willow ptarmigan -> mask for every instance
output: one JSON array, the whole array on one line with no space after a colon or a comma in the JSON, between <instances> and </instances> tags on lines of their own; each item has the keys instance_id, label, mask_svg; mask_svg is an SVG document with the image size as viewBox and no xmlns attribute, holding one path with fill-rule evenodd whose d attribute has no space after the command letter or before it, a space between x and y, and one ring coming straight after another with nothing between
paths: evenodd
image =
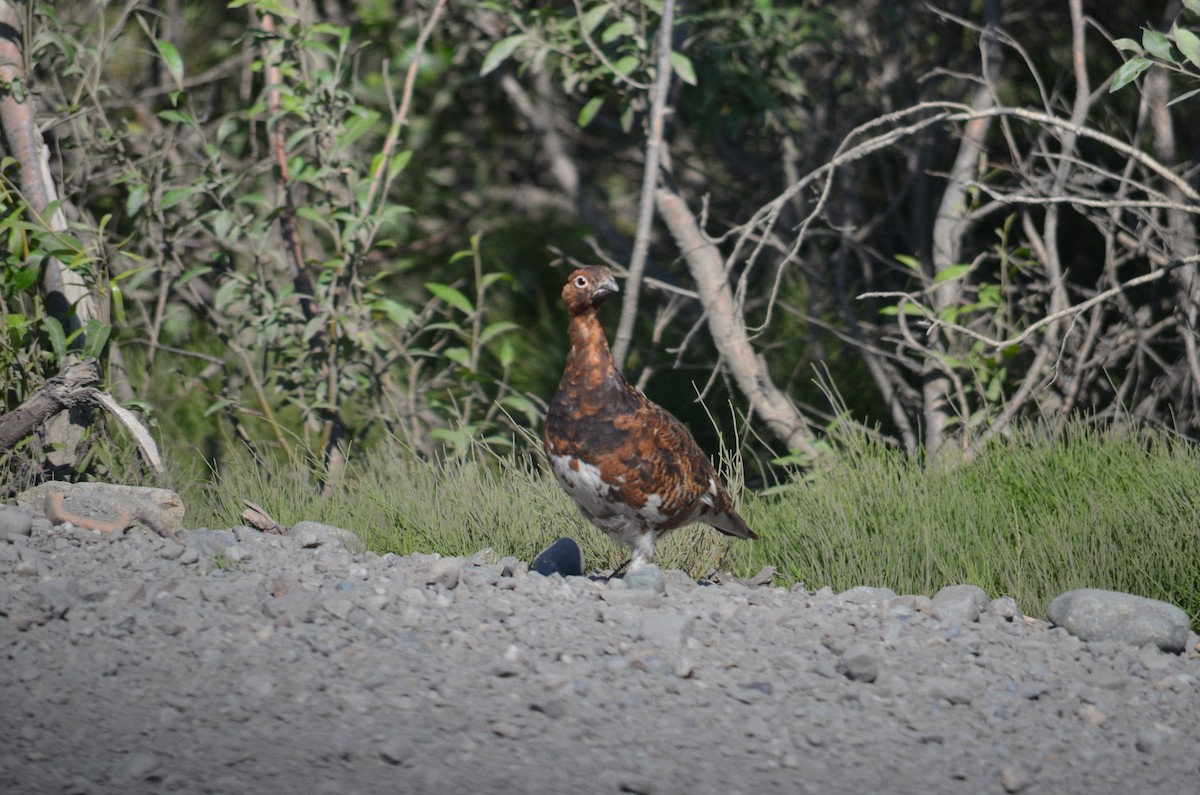
<instances>
[{"instance_id":1,"label":"willow ptarmigan","mask_svg":"<svg viewBox=\"0 0 1200 795\"><path fill-rule=\"evenodd\" d=\"M652 562L655 542L671 531L692 522L703 522L732 537L757 539L738 513L712 464L680 421L630 385L615 366L598 313L600 305L619 288L608 268L595 266L574 270L561 293L570 314L569 332L571 347L562 379L545 418L544 439L548 459L560 484L575 501L583 515L616 542L632 549L631 571Z\"/></svg>"}]
</instances>

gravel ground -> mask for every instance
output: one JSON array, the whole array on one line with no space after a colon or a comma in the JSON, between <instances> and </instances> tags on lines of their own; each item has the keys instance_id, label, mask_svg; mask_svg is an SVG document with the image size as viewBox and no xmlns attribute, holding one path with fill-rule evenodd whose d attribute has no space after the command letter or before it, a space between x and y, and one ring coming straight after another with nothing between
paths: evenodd
<instances>
[{"instance_id":1,"label":"gravel ground","mask_svg":"<svg viewBox=\"0 0 1200 795\"><path fill-rule=\"evenodd\" d=\"M0 792L9 793L401 793L1005 793L1200 792L1200 659L1107 641L1084 643L1061 629L1020 617L1009 600L975 604L980 595L965 587L931 599L864 588L841 594L738 584L697 584L678 572L665 573L665 593L579 577L542 576L485 551L471 560L348 552L333 532L296 539L247 530L184 532L182 544L137 528L113 538L38 519L29 535L0 540Z\"/></svg>"}]
</instances>

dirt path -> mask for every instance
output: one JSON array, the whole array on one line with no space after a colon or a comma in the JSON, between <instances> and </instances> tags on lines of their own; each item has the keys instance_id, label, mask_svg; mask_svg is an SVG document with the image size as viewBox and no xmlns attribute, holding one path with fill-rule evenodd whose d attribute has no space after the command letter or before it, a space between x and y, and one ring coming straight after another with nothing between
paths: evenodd
<instances>
[{"instance_id":1,"label":"dirt path","mask_svg":"<svg viewBox=\"0 0 1200 795\"><path fill-rule=\"evenodd\" d=\"M1055 793L1196 792L1200 786L1200 659L1108 643L1085 643L1039 622L1006 618L1003 602L964 622L931 618L927 600L862 591L844 596L732 584L703 586L668 572L665 594L609 583L526 574L523 564L482 555L473 561L351 554L333 540L317 548L247 530L187 533L187 547L136 529L112 542L89 532L39 524L30 538L0 541L0 787L4 793L339 793L617 793Z\"/></svg>"}]
</instances>

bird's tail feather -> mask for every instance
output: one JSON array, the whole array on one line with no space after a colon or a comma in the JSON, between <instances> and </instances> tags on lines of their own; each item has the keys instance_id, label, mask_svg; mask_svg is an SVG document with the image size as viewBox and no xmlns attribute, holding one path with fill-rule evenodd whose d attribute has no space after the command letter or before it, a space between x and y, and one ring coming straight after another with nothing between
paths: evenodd
<instances>
[{"instance_id":1,"label":"bird's tail feather","mask_svg":"<svg viewBox=\"0 0 1200 795\"><path fill-rule=\"evenodd\" d=\"M733 509L706 512L699 517L700 520L723 533L737 538L754 539L759 538L748 526L744 520Z\"/></svg>"}]
</instances>

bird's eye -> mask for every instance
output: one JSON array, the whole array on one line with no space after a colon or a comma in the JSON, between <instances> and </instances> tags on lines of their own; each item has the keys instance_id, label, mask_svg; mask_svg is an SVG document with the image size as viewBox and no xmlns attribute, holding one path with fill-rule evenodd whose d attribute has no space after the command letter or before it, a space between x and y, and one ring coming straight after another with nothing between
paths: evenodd
<instances>
[{"instance_id":1,"label":"bird's eye","mask_svg":"<svg viewBox=\"0 0 1200 795\"><path fill-rule=\"evenodd\" d=\"M587 281L586 277L582 276L578 276L575 280L575 285L579 288L583 288L587 286Z\"/></svg>"}]
</instances>

